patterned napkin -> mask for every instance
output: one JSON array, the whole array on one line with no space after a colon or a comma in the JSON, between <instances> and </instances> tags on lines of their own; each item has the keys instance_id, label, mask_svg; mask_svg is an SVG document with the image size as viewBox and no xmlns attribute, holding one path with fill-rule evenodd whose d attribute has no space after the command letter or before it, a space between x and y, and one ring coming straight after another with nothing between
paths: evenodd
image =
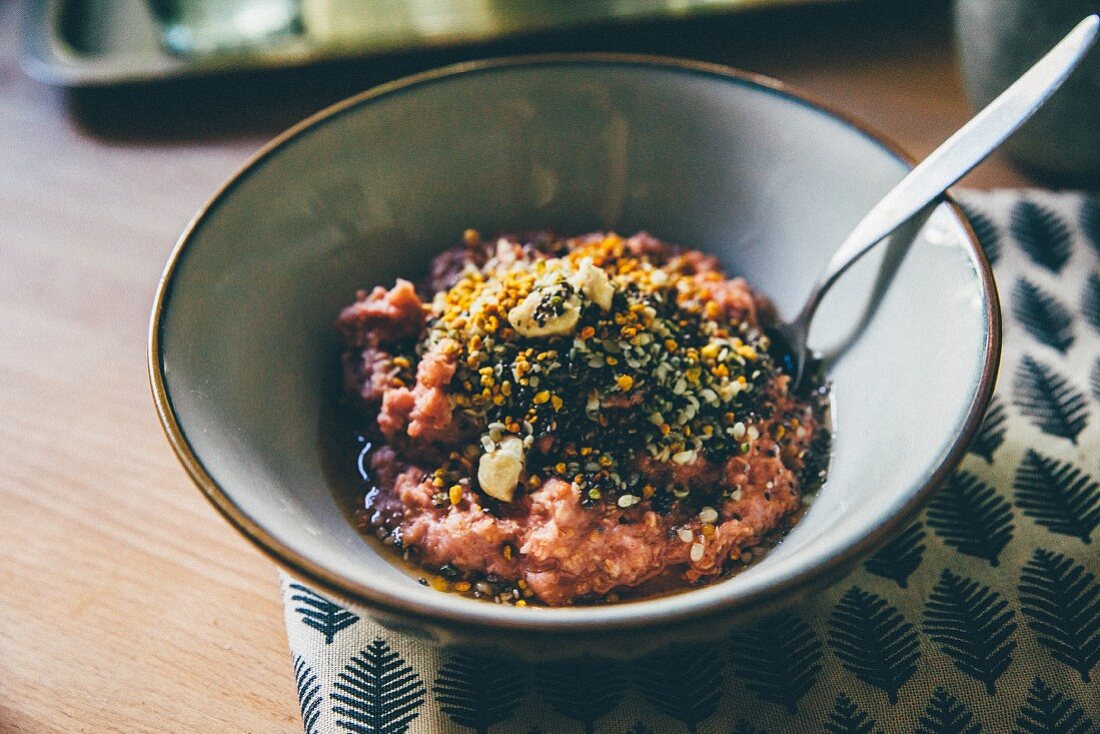
<instances>
[{"instance_id":1,"label":"patterned napkin","mask_svg":"<svg viewBox=\"0 0 1100 734\"><path fill-rule=\"evenodd\" d=\"M814 601L762 620L724 643L656 655L630 665L521 666L512 661L443 652L390 631L283 576L285 618L306 734L402 734L406 732L549 732L762 734L779 732L963 734L1099 734L1100 718L1100 537L1100 201L1075 194L967 191L961 199L997 273L1004 315L1004 347L997 395L963 463L920 515L856 571Z\"/></svg>"}]
</instances>

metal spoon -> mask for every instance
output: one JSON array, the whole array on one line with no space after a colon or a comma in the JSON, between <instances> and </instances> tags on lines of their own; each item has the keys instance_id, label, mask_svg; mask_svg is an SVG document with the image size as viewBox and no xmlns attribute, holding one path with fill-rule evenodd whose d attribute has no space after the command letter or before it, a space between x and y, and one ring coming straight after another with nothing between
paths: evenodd
<instances>
[{"instance_id":1,"label":"metal spoon","mask_svg":"<svg viewBox=\"0 0 1100 734\"><path fill-rule=\"evenodd\" d=\"M775 324L771 330L789 351L792 361L793 387L800 383L806 363L808 334L812 319L825 293L848 268L874 246L923 209L990 154L1012 133L1034 114L1062 84L1096 40L1100 17L1094 14L1084 19L1046 55L983 110L942 144L879 201L851 232L830 260L795 320Z\"/></svg>"}]
</instances>

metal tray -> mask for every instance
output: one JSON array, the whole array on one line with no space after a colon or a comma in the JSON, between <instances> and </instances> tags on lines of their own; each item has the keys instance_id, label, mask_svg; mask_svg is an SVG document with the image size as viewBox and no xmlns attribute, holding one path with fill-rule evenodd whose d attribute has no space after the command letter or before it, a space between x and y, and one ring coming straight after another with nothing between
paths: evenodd
<instances>
[{"instance_id":1,"label":"metal tray","mask_svg":"<svg viewBox=\"0 0 1100 734\"><path fill-rule=\"evenodd\" d=\"M823 3L837 0L587 0L497 0L472 4L466 0L435 0L414 5L400 0L315 0L327 4L326 12L371 8L379 11L378 22L349 36L347 30L337 35L307 31L276 41L241 49L200 54L173 54L161 43L161 30L146 0L28 0L25 6L22 58L25 72L46 84L68 87L88 87L149 82L249 70L300 66L319 62L492 41L534 32L566 30L588 25L730 12L766 6ZM432 9L430 16L410 11L410 7ZM466 12L476 4L478 12Z\"/></svg>"}]
</instances>

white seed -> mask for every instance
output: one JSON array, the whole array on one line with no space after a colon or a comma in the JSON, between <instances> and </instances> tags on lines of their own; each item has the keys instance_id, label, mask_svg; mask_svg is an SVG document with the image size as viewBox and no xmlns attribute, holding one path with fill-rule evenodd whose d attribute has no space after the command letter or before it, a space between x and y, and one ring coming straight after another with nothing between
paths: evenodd
<instances>
[{"instance_id":1,"label":"white seed","mask_svg":"<svg viewBox=\"0 0 1100 734\"><path fill-rule=\"evenodd\" d=\"M701 543L695 543L690 547L689 556L692 563L697 563L702 559L704 552L704 545Z\"/></svg>"},{"instance_id":2,"label":"white seed","mask_svg":"<svg viewBox=\"0 0 1100 734\"><path fill-rule=\"evenodd\" d=\"M733 427L733 436L736 440L740 440L745 435L746 431L746 427L743 422L738 421Z\"/></svg>"},{"instance_id":3,"label":"white seed","mask_svg":"<svg viewBox=\"0 0 1100 734\"><path fill-rule=\"evenodd\" d=\"M677 532L678 538L684 543L691 543L694 538L694 536L691 530L687 528L680 528Z\"/></svg>"},{"instance_id":4,"label":"white seed","mask_svg":"<svg viewBox=\"0 0 1100 734\"><path fill-rule=\"evenodd\" d=\"M684 465L695 462L696 452L693 450L687 450L676 453L672 457L672 461L680 465Z\"/></svg>"},{"instance_id":5,"label":"white seed","mask_svg":"<svg viewBox=\"0 0 1100 734\"><path fill-rule=\"evenodd\" d=\"M704 523L714 523L718 518L718 513L713 507L705 507L699 514L700 521Z\"/></svg>"},{"instance_id":6,"label":"white seed","mask_svg":"<svg viewBox=\"0 0 1100 734\"><path fill-rule=\"evenodd\" d=\"M636 496L627 494L628 495L623 495L618 498L617 503L620 508L628 508L640 502L640 498Z\"/></svg>"},{"instance_id":7,"label":"white seed","mask_svg":"<svg viewBox=\"0 0 1100 734\"><path fill-rule=\"evenodd\" d=\"M759 429L755 426L751 426L747 428L747 433L750 439L754 441L759 438L760 434Z\"/></svg>"}]
</instances>

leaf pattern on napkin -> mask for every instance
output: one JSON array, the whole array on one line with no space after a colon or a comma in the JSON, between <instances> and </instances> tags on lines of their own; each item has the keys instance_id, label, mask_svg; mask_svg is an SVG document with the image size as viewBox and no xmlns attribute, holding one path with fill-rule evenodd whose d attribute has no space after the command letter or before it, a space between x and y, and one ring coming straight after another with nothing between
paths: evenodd
<instances>
[{"instance_id":1,"label":"leaf pattern on napkin","mask_svg":"<svg viewBox=\"0 0 1100 734\"><path fill-rule=\"evenodd\" d=\"M627 686L626 673L621 662L602 658L581 658L540 666L536 674L540 683L541 693L551 708L567 718L582 724L586 734L593 734L596 722L611 712L621 702Z\"/></svg>"},{"instance_id":2,"label":"leaf pattern on napkin","mask_svg":"<svg viewBox=\"0 0 1100 734\"><path fill-rule=\"evenodd\" d=\"M1021 571L1019 591L1021 608L1029 626L1036 634L1036 639L1054 658L1076 670L1084 683L1090 683L1092 669L1100 660L1100 584L1096 583L1095 576L1066 556L1039 548Z\"/></svg>"},{"instance_id":3,"label":"leaf pattern on napkin","mask_svg":"<svg viewBox=\"0 0 1100 734\"><path fill-rule=\"evenodd\" d=\"M357 615L347 610L301 584L291 584L291 588L300 593L293 595L290 600L299 603L295 610L301 617L303 623L319 632L323 635L326 644L331 644L338 632L356 623L360 619Z\"/></svg>"},{"instance_id":4,"label":"leaf pattern on napkin","mask_svg":"<svg viewBox=\"0 0 1100 734\"><path fill-rule=\"evenodd\" d=\"M1069 259L1072 252L1072 241L1068 226L1058 214L1047 207L1025 199L1016 204L1011 213L1011 234L1020 247L1034 263L1055 274L1059 273Z\"/></svg>"},{"instance_id":5,"label":"leaf pattern on napkin","mask_svg":"<svg viewBox=\"0 0 1100 734\"><path fill-rule=\"evenodd\" d=\"M1008 608L1008 603L995 592L975 581L961 577L945 569L933 590L925 608L924 629L929 639L937 643L942 651L950 657L959 670L983 683L990 696L996 693L995 683L1012 662L1012 654L1017 644L1011 637L1017 627L1012 610Z\"/></svg>"},{"instance_id":6,"label":"leaf pattern on napkin","mask_svg":"<svg viewBox=\"0 0 1100 734\"><path fill-rule=\"evenodd\" d=\"M1100 333L1100 277L1094 272L1089 274L1087 281L1082 294L1081 303L1081 312L1088 324L1098 333Z\"/></svg>"},{"instance_id":7,"label":"leaf pattern on napkin","mask_svg":"<svg viewBox=\"0 0 1100 734\"><path fill-rule=\"evenodd\" d=\"M985 254L991 265L995 265L1000 258L1001 250L1001 241L998 227L986 214L971 206L963 204L962 208Z\"/></svg>"},{"instance_id":8,"label":"leaf pattern on napkin","mask_svg":"<svg viewBox=\"0 0 1100 734\"><path fill-rule=\"evenodd\" d=\"M1064 353L1071 347L1075 339L1073 326L1074 322L1071 313L1057 298L1023 276L1017 282L1012 295L1012 312L1017 321L1038 341Z\"/></svg>"},{"instance_id":9,"label":"leaf pattern on napkin","mask_svg":"<svg viewBox=\"0 0 1100 734\"><path fill-rule=\"evenodd\" d=\"M1046 457L1029 448L1021 461L1014 480L1015 502L1024 514L1053 532L1080 538L1086 544L1090 542L1092 533L1100 522L1100 484L1075 466Z\"/></svg>"},{"instance_id":10,"label":"leaf pattern on napkin","mask_svg":"<svg viewBox=\"0 0 1100 734\"><path fill-rule=\"evenodd\" d=\"M1082 231L1086 238L1086 242L1100 255L1100 199L1090 196L1082 198L1079 220Z\"/></svg>"},{"instance_id":11,"label":"leaf pattern on napkin","mask_svg":"<svg viewBox=\"0 0 1100 734\"><path fill-rule=\"evenodd\" d=\"M981 734L982 726L963 702L951 695L941 686L937 686L919 718L915 734Z\"/></svg>"},{"instance_id":12,"label":"leaf pattern on napkin","mask_svg":"<svg viewBox=\"0 0 1100 734\"><path fill-rule=\"evenodd\" d=\"M1049 435L1065 438L1076 444L1079 436L1088 424L1088 411L1085 396L1065 377L1053 369L1029 356L1025 355L1018 367L1013 385L1014 403L1040 430Z\"/></svg>"},{"instance_id":13,"label":"leaf pattern on napkin","mask_svg":"<svg viewBox=\"0 0 1100 734\"><path fill-rule=\"evenodd\" d=\"M683 723L687 731L692 734L698 731L699 725L715 714L722 694L723 670L722 656L714 645L683 645L646 657L635 671L635 682L640 692L658 711Z\"/></svg>"},{"instance_id":14,"label":"leaf pattern on napkin","mask_svg":"<svg viewBox=\"0 0 1100 734\"><path fill-rule=\"evenodd\" d=\"M920 566L926 547L924 543L925 535L923 525L919 520L910 524L875 553L863 566L867 571L878 576L892 580L902 589L908 588L908 577Z\"/></svg>"},{"instance_id":15,"label":"leaf pattern on napkin","mask_svg":"<svg viewBox=\"0 0 1100 734\"><path fill-rule=\"evenodd\" d=\"M302 656L295 656L294 662L295 684L299 700L299 707L303 722L305 734L316 734L316 726L321 713L321 708L323 701L320 684L316 675Z\"/></svg>"},{"instance_id":16,"label":"leaf pattern on napkin","mask_svg":"<svg viewBox=\"0 0 1100 734\"><path fill-rule=\"evenodd\" d=\"M844 666L861 680L885 692L890 703L897 703L899 690L916 673L916 663L920 656L919 642L915 630L897 610L880 597L853 586L840 600L829 618L829 641Z\"/></svg>"},{"instance_id":17,"label":"leaf pattern on napkin","mask_svg":"<svg viewBox=\"0 0 1100 734\"><path fill-rule=\"evenodd\" d=\"M1077 702L1052 689L1039 677L1035 677L1017 717L1015 734L1097 734L1091 721Z\"/></svg>"},{"instance_id":18,"label":"leaf pattern on napkin","mask_svg":"<svg viewBox=\"0 0 1100 734\"><path fill-rule=\"evenodd\" d=\"M933 497L926 512L926 517L929 524L946 544L967 555L985 559L993 566L998 566L998 557L1013 537L1014 524L1010 505L998 492L968 472L961 470L954 473Z\"/></svg>"},{"instance_id":19,"label":"leaf pattern on napkin","mask_svg":"<svg viewBox=\"0 0 1100 734\"><path fill-rule=\"evenodd\" d=\"M455 723L474 730L478 734L486 734L491 727L507 720L513 715L525 690L524 672L515 662L498 655L458 652L452 654L440 670L432 689L444 713Z\"/></svg>"},{"instance_id":20,"label":"leaf pattern on napkin","mask_svg":"<svg viewBox=\"0 0 1100 734\"><path fill-rule=\"evenodd\" d=\"M863 710L858 707L846 694L840 693L837 697L833 708L824 724L823 731L827 734L882 734L881 730L877 728L876 722Z\"/></svg>"},{"instance_id":21,"label":"leaf pattern on napkin","mask_svg":"<svg viewBox=\"0 0 1100 734\"><path fill-rule=\"evenodd\" d=\"M791 612L771 616L732 637L730 653L734 674L742 680L745 686L763 700L783 706L792 713L797 713L798 701L812 688L822 668L822 645L815 632L806 622Z\"/></svg>"},{"instance_id":22,"label":"leaf pattern on napkin","mask_svg":"<svg viewBox=\"0 0 1100 734\"><path fill-rule=\"evenodd\" d=\"M388 643L380 637L375 639L346 665L333 686L333 710L337 717L337 725L347 734L405 734L411 722L419 716L418 710L424 703L426 691L419 674L391 649Z\"/></svg>"},{"instance_id":23,"label":"leaf pattern on napkin","mask_svg":"<svg viewBox=\"0 0 1100 734\"><path fill-rule=\"evenodd\" d=\"M974 437L968 447L968 452L981 457L989 464L993 463L994 453L1003 444L1006 432L1006 424L1007 418L1004 405L998 397L994 395Z\"/></svg>"}]
</instances>

